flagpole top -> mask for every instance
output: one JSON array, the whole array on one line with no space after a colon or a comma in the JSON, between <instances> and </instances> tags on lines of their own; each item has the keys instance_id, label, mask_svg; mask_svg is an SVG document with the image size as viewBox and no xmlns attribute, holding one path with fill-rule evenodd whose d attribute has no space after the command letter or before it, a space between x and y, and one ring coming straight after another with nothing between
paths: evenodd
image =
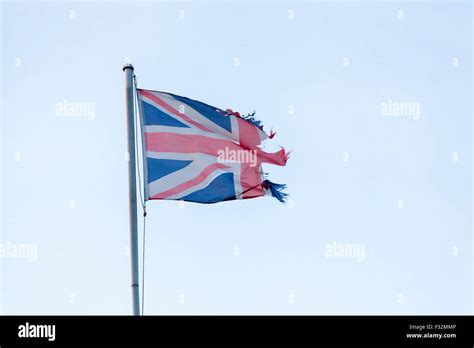
<instances>
[{"instance_id":1,"label":"flagpole top","mask_svg":"<svg viewBox=\"0 0 474 348\"><path fill-rule=\"evenodd\" d=\"M123 71L125 71L125 69L131 69L133 72L134 68L133 65L129 63L125 64L123 67Z\"/></svg>"}]
</instances>

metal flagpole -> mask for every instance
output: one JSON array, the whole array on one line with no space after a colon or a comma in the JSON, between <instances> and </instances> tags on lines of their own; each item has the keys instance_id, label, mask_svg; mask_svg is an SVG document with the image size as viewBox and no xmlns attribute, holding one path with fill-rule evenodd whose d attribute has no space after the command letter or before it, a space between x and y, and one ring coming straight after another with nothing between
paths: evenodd
<instances>
[{"instance_id":1,"label":"metal flagpole","mask_svg":"<svg viewBox=\"0 0 474 348\"><path fill-rule=\"evenodd\" d=\"M136 185L136 172L135 143L134 114L134 106L133 83L134 67L130 64L126 64L122 67L125 72L126 82L126 99L127 121L128 152L129 160L128 174L129 178L129 201L130 235L131 272L132 280L132 293L133 315L140 315L139 284L138 244L137 206Z\"/></svg>"}]
</instances>

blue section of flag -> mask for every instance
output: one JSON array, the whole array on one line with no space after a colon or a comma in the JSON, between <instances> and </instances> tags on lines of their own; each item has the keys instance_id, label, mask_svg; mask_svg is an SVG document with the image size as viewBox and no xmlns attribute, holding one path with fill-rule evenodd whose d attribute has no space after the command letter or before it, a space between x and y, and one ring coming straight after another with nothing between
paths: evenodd
<instances>
[{"instance_id":1,"label":"blue section of flag","mask_svg":"<svg viewBox=\"0 0 474 348\"><path fill-rule=\"evenodd\" d=\"M143 100L143 105L144 121L145 125L159 125L163 126L182 127L189 128L188 126L180 122L174 118L163 112L159 109L151 105L144 101Z\"/></svg>"},{"instance_id":2,"label":"blue section of flag","mask_svg":"<svg viewBox=\"0 0 474 348\"><path fill-rule=\"evenodd\" d=\"M148 183L152 182L161 178L176 171L184 168L193 162L190 160L178 160L160 159L156 159L148 157L147 159L148 179Z\"/></svg>"},{"instance_id":3,"label":"blue section of flag","mask_svg":"<svg viewBox=\"0 0 474 348\"><path fill-rule=\"evenodd\" d=\"M236 199L235 194L233 173L225 173L218 176L206 187L200 190L194 192L182 198L182 200L194 202L205 203L215 203L217 202Z\"/></svg>"},{"instance_id":4,"label":"blue section of flag","mask_svg":"<svg viewBox=\"0 0 474 348\"><path fill-rule=\"evenodd\" d=\"M185 104L186 104L197 111L202 115L223 128L232 133L232 128L230 118L223 116L222 110L219 113L219 109L215 107L209 105L186 97L178 96L173 94L169 94L175 99L180 101Z\"/></svg>"}]
</instances>

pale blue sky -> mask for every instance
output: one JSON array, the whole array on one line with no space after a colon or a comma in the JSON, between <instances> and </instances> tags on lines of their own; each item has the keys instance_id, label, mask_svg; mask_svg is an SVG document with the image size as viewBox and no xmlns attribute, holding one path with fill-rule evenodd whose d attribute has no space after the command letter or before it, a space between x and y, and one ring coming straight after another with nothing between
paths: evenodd
<instances>
[{"instance_id":1,"label":"pale blue sky","mask_svg":"<svg viewBox=\"0 0 474 348\"><path fill-rule=\"evenodd\" d=\"M37 261L9 256L1 257L0 311L5 314L131 314L128 216L126 142L123 65L128 58L135 66L139 87L167 91L245 113L255 110L268 131L272 126L278 133L273 143L294 151L286 167L265 166L273 181L287 183L291 201L287 205L265 198L212 205L180 204L174 201L152 201L148 205L145 314L175 313L416 314L472 313L472 40L472 3L468 1L426 2L221 2L88 2L2 2L1 7L2 110L1 129L1 244L37 246ZM94 104L94 115L58 115L57 104L63 101ZM387 102L418 104L420 115L381 115L381 104ZM365 251L360 261L346 253L332 259L326 252L334 244Z\"/></svg>"}]
</instances>

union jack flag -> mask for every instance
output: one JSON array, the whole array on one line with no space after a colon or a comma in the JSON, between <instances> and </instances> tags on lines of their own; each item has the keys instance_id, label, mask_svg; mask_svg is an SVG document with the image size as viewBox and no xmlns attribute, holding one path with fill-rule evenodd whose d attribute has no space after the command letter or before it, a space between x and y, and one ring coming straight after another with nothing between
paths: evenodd
<instances>
[{"instance_id":1,"label":"union jack flag","mask_svg":"<svg viewBox=\"0 0 474 348\"><path fill-rule=\"evenodd\" d=\"M268 193L283 202L287 196L283 191L285 185L272 183L262 171L262 162L282 166L286 164L288 156L284 148L274 153L265 152L260 147L262 141L273 137L274 133L266 134L260 122L254 118L254 114L243 116L229 109L225 111L198 101L169 93L141 89L137 89L142 124L145 165L145 195L147 200L181 200L202 203L213 203L230 200L252 198L262 196Z\"/></svg>"}]
</instances>

